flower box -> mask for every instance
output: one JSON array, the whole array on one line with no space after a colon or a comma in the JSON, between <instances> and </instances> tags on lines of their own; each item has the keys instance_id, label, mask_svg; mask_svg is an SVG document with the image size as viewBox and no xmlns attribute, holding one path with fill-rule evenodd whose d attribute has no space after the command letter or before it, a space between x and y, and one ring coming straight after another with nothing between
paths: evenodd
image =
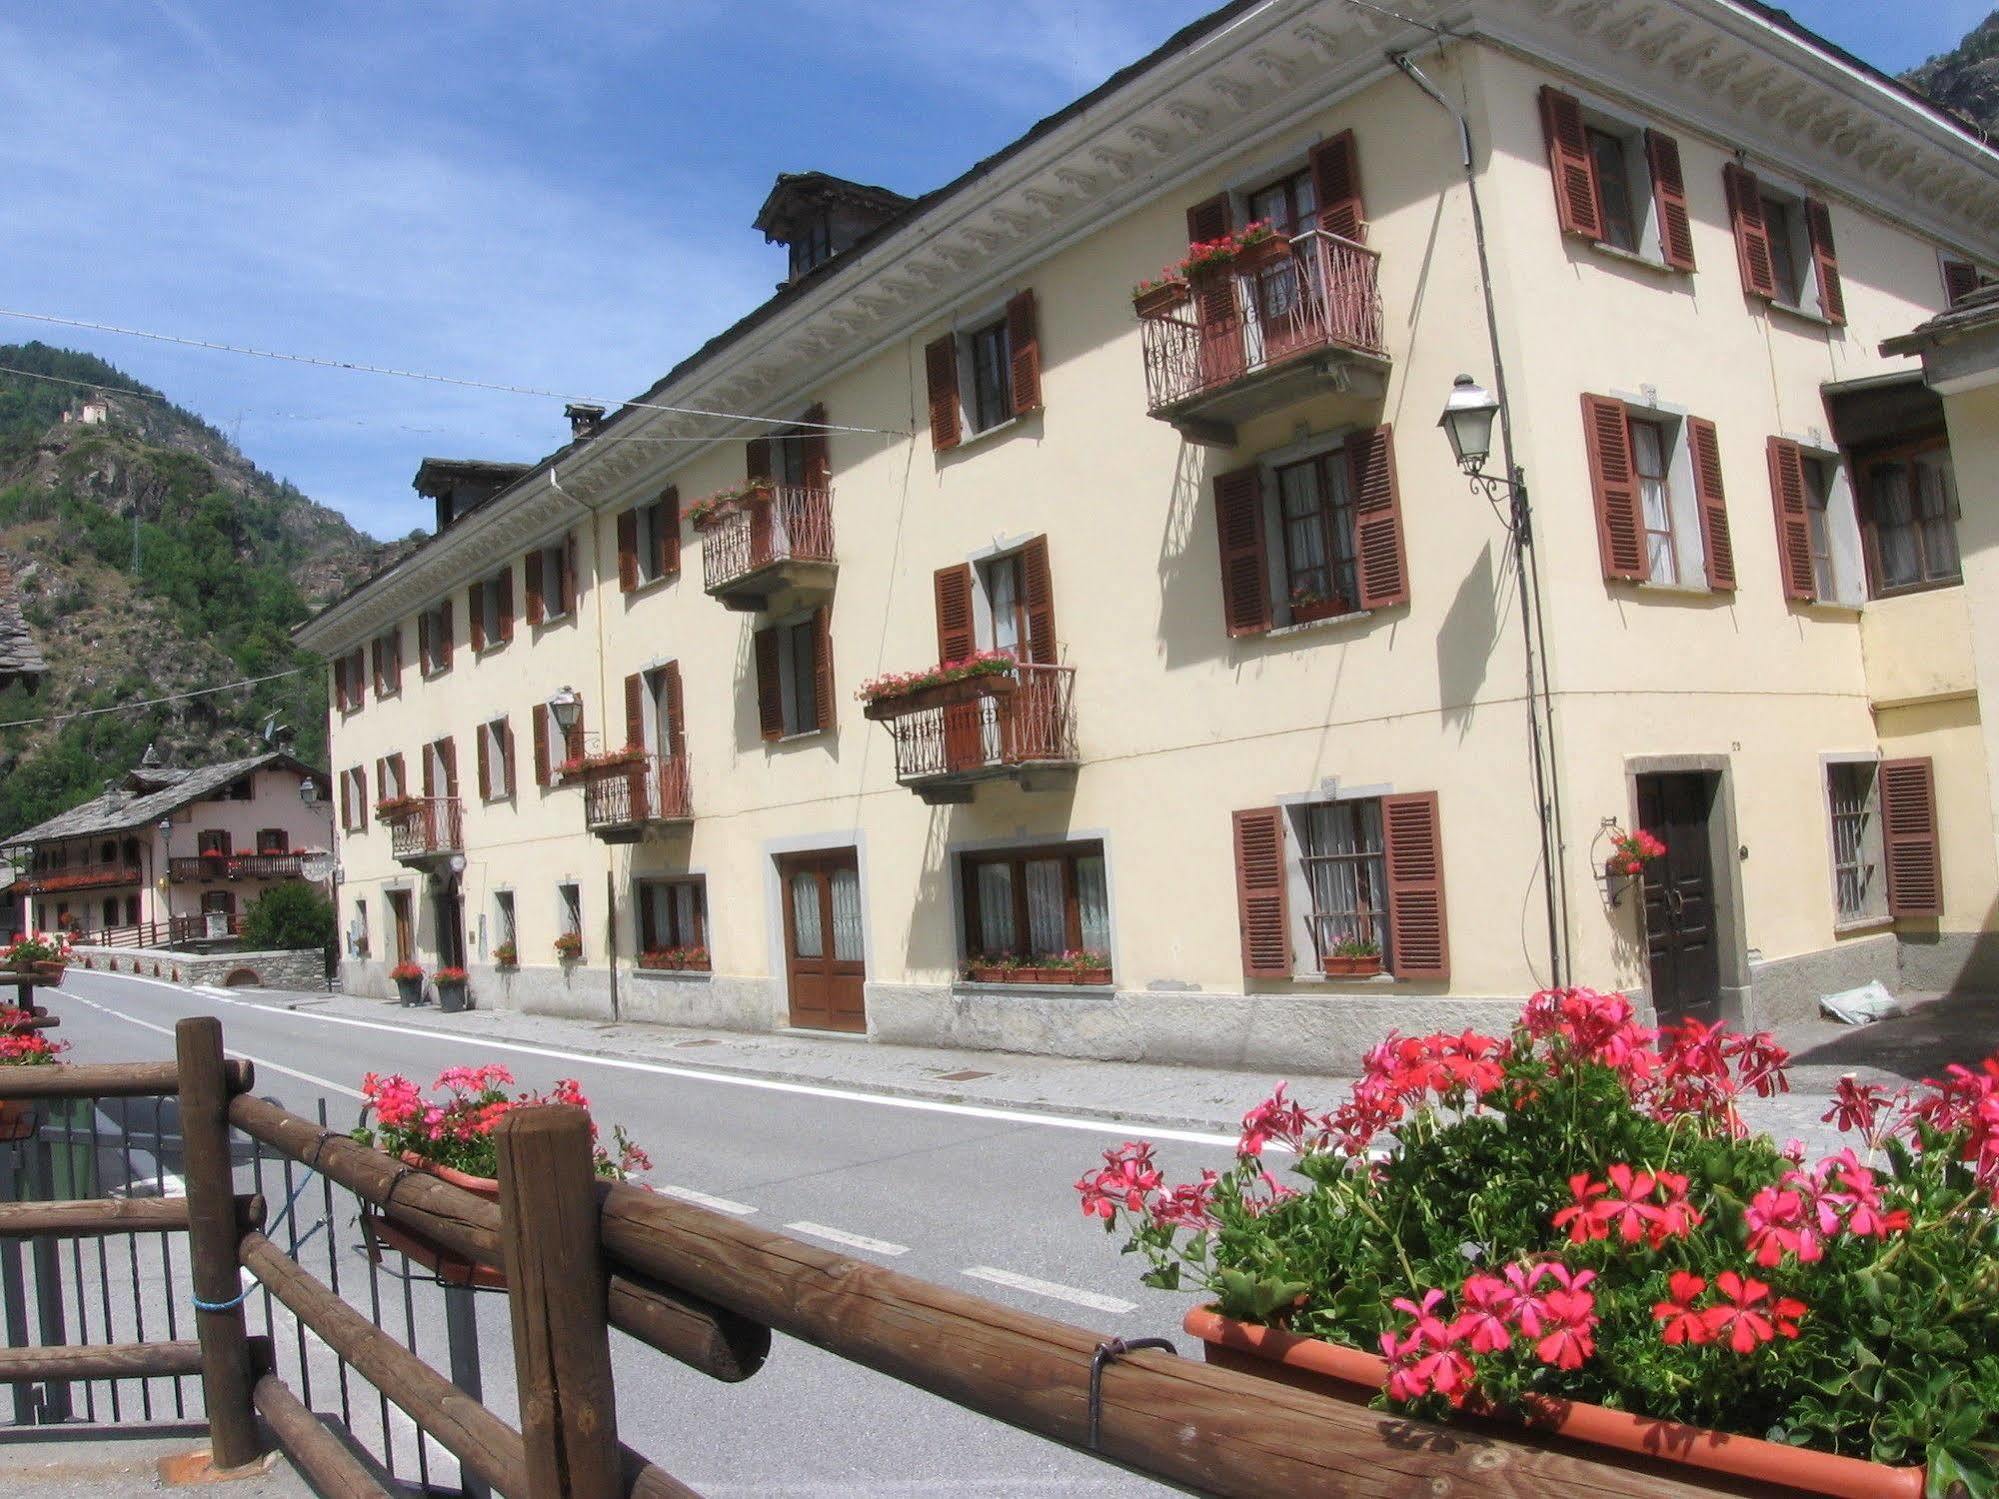
<instances>
[{"instance_id":1,"label":"flower box","mask_svg":"<svg viewBox=\"0 0 1999 1499\"><path fill-rule=\"evenodd\" d=\"M952 680L924 685L903 693L880 696L869 701L864 708L864 717L873 721L883 721L926 710L954 706L1011 694L1018 686L1017 678L1009 671L980 673Z\"/></svg>"},{"instance_id":2,"label":"flower box","mask_svg":"<svg viewBox=\"0 0 1999 1499\"><path fill-rule=\"evenodd\" d=\"M1377 975L1382 972L1383 965L1380 953L1351 955L1328 954L1320 959L1321 972L1327 976L1356 977Z\"/></svg>"},{"instance_id":3,"label":"flower box","mask_svg":"<svg viewBox=\"0 0 1999 1499\"><path fill-rule=\"evenodd\" d=\"M1342 598L1295 600L1290 604L1290 623L1302 624L1330 618L1335 618L1355 612L1353 604Z\"/></svg>"},{"instance_id":4,"label":"flower box","mask_svg":"<svg viewBox=\"0 0 1999 1499\"><path fill-rule=\"evenodd\" d=\"M1274 234L1246 243L1240 248L1235 259L1234 267L1238 274L1255 275L1290 258L1289 240Z\"/></svg>"},{"instance_id":5,"label":"flower box","mask_svg":"<svg viewBox=\"0 0 1999 1499\"><path fill-rule=\"evenodd\" d=\"M966 973L969 981L977 983L1004 983L1020 981L1020 969L1010 965L973 963L967 965Z\"/></svg>"},{"instance_id":6,"label":"flower box","mask_svg":"<svg viewBox=\"0 0 1999 1499\"><path fill-rule=\"evenodd\" d=\"M1142 318L1161 316L1185 305L1190 298L1190 290L1185 280L1172 280L1133 292L1133 304L1136 315Z\"/></svg>"},{"instance_id":7,"label":"flower box","mask_svg":"<svg viewBox=\"0 0 1999 1499\"><path fill-rule=\"evenodd\" d=\"M1107 968L1071 968L1066 970L1068 982L1077 986L1108 986L1111 982L1111 970Z\"/></svg>"},{"instance_id":8,"label":"flower box","mask_svg":"<svg viewBox=\"0 0 1999 1499\"><path fill-rule=\"evenodd\" d=\"M379 1212L364 1210L361 1222L370 1260L380 1264L383 1249L399 1251L412 1261L431 1271L443 1285L505 1290L508 1282L501 1268L469 1261L431 1240L419 1231L400 1225ZM430 1161L410 1151L400 1155L405 1164L489 1201L498 1202L499 1190L497 1179L473 1176Z\"/></svg>"},{"instance_id":9,"label":"flower box","mask_svg":"<svg viewBox=\"0 0 1999 1499\"><path fill-rule=\"evenodd\" d=\"M1664 1469L1694 1467L1756 1482L1849 1499L1922 1499L1926 1471L1920 1467L1895 1467L1740 1435L1721 1433L1581 1402L1543 1400L1522 1417L1528 1424L1592 1446L1611 1448ZM1388 1363L1378 1355L1274 1328L1235 1321L1201 1306L1187 1311L1182 1327L1202 1341L1208 1362L1356 1403L1370 1401L1388 1380ZM1466 1409L1488 1416L1504 1414L1468 1401Z\"/></svg>"},{"instance_id":10,"label":"flower box","mask_svg":"<svg viewBox=\"0 0 1999 1499\"><path fill-rule=\"evenodd\" d=\"M1072 970L1058 966L1025 966L1014 971L1013 982L1059 985L1071 983Z\"/></svg>"},{"instance_id":11,"label":"flower box","mask_svg":"<svg viewBox=\"0 0 1999 1499\"><path fill-rule=\"evenodd\" d=\"M624 748L602 751L561 762L553 769L554 778L561 782L596 779L621 773L642 762L646 757L646 751L638 747Z\"/></svg>"}]
</instances>

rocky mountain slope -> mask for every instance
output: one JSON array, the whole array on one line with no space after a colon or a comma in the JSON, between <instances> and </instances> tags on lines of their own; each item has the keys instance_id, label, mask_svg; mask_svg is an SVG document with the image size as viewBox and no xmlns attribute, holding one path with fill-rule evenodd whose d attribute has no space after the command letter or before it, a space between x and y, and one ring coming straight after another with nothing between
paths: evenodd
<instances>
[{"instance_id":1,"label":"rocky mountain slope","mask_svg":"<svg viewBox=\"0 0 1999 1499\"><path fill-rule=\"evenodd\" d=\"M1937 102L1991 133L1999 136L1999 10L1965 36L1957 47L1904 74L1902 80Z\"/></svg>"},{"instance_id":2,"label":"rocky mountain slope","mask_svg":"<svg viewBox=\"0 0 1999 1499\"><path fill-rule=\"evenodd\" d=\"M167 763L194 763L253 750L272 716L296 731L296 752L315 764L324 760L326 706L323 673L314 669L247 689L58 722L12 723L123 705L318 664L290 644L289 631L313 609L394 558L405 543L383 545L250 462L215 429L92 356L32 344L0 347L0 366L55 378L0 372L0 554L52 670L37 695L15 686L0 693L0 836L13 832L97 791L154 743ZM102 402L102 421L82 421L86 402Z\"/></svg>"}]
</instances>

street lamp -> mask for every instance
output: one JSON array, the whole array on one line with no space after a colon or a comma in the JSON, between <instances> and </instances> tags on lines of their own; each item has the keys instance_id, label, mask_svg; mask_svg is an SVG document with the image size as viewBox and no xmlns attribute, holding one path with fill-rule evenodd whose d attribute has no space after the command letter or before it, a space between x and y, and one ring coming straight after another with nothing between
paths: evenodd
<instances>
[{"instance_id":1,"label":"street lamp","mask_svg":"<svg viewBox=\"0 0 1999 1499\"><path fill-rule=\"evenodd\" d=\"M161 893L166 913L169 942L173 941L171 899L172 886L171 875L171 840L172 820L170 816L163 816L156 825L162 844L162 857L166 860L167 870L165 877L161 880L162 889Z\"/></svg>"},{"instance_id":2,"label":"street lamp","mask_svg":"<svg viewBox=\"0 0 1999 1499\"><path fill-rule=\"evenodd\" d=\"M1511 503L1505 520L1517 543L1524 546L1530 542L1528 497L1523 472L1516 467L1509 476L1486 474L1483 467L1490 455L1494 423L1501 406L1495 395L1476 383L1469 374L1458 375L1437 424L1445 431L1459 468L1497 509L1501 491L1507 494Z\"/></svg>"},{"instance_id":3,"label":"street lamp","mask_svg":"<svg viewBox=\"0 0 1999 1499\"><path fill-rule=\"evenodd\" d=\"M565 685L548 699L547 707L557 727L566 738L578 722L581 714L582 702L580 695L571 687Z\"/></svg>"},{"instance_id":4,"label":"street lamp","mask_svg":"<svg viewBox=\"0 0 1999 1499\"><path fill-rule=\"evenodd\" d=\"M320 788L314 779L309 775L302 779L299 789L299 795L302 802L309 807L316 805L320 797Z\"/></svg>"}]
</instances>

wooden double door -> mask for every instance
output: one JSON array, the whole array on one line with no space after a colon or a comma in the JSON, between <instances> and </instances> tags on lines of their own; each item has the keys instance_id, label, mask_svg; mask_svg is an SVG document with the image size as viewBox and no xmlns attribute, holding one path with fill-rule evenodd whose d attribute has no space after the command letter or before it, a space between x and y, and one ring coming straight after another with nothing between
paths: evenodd
<instances>
[{"instance_id":1,"label":"wooden double door","mask_svg":"<svg viewBox=\"0 0 1999 1499\"><path fill-rule=\"evenodd\" d=\"M1663 840L1667 852L1649 866L1644 879L1644 911L1651 998L1662 1024L1690 1017L1713 1024L1720 1011L1720 947L1710 827L1719 786L1713 773L1672 773L1639 776L1636 787L1639 825Z\"/></svg>"},{"instance_id":2,"label":"wooden double door","mask_svg":"<svg viewBox=\"0 0 1999 1499\"><path fill-rule=\"evenodd\" d=\"M803 1028L858 1032L866 1031L864 931L856 850L852 848L781 857L779 867L782 883L790 1025Z\"/></svg>"}]
</instances>

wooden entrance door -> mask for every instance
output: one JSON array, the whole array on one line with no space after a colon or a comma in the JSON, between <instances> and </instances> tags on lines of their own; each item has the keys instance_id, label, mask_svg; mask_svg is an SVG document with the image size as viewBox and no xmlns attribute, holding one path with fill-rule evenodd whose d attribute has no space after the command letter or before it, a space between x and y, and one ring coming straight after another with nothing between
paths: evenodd
<instances>
[{"instance_id":1,"label":"wooden entrance door","mask_svg":"<svg viewBox=\"0 0 1999 1499\"><path fill-rule=\"evenodd\" d=\"M390 891L387 896L392 925L393 961L398 965L412 960L414 954L413 923L410 896L406 891Z\"/></svg>"},{"instance_id":2,"label":"wooden entrance door","mask_svg":"<svg viewBox=\"0 0 1999 1499\"><path fill-rule=\"evenodd\" d=\"M1668 852L1649 867L1644 882L1644 908L1652 1001L1663 1025L1691 1016L1709 1024L1718 1017L1720 994L1714 871L1711 858L1710 827L1718 779L1709 773L1677 773L1641 776L1637 785L1639 823L1662 840Z\"/></svg>"},{"instance_id":3,"label":"wooden entrance door","mask_svg":"<svg viewBox=\"0 0 1999 1499\"><path fill-rule=\"evenodd\" d=\"M857 855L852 849L783 857L779 866L782 879L790 1024L796 1027L861 1032L866 1030L864 1002L865 965Z\"/></svg>"}]
</instances>

